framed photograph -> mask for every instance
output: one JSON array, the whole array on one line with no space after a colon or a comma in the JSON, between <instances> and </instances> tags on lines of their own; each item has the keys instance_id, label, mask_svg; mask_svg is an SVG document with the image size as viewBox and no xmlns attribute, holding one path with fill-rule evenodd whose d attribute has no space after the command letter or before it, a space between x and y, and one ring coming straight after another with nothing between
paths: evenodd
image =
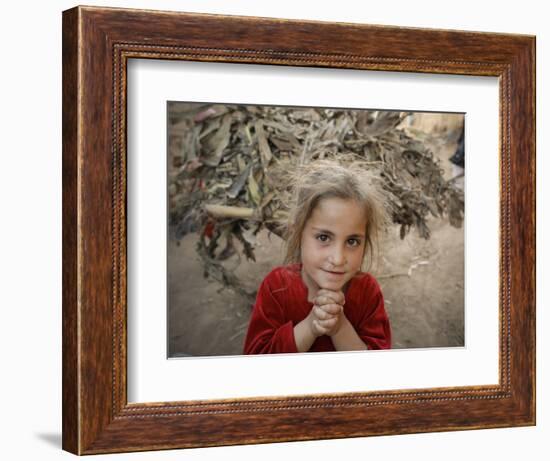
<instances>
[{"instance_id":1,"label":"framed photograph","mask_svg":"<svg viewBox=\"0 0 550 461\"><path fill-rule=\"evenodd\" d=\"M76 454L87 454L535 425L535 38L530 36L76 6L63 13L63 449Z\"/></svg>"}]
</instances>

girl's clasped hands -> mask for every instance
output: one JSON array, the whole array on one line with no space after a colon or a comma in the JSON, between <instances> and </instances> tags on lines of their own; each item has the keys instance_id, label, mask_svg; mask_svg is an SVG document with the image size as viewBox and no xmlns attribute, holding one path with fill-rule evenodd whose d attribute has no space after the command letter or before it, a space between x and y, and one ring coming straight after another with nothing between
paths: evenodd
<instances>
[{"instance_id":1,"label":"girl's clasped hands","mask_svg":"<svg viewBox=\"0 0 550 461\"><path fill-rule=\"evenodd\" d=\"M313 300L314 305L311 311L312 318L311 325L312 332L316 336L320 336L325 335L332 336L337 333L340 326L343 314L343 308L345 301L345 297L342 291L336 291L325 289L320 289Z\"/></svg>"}]
</instances>

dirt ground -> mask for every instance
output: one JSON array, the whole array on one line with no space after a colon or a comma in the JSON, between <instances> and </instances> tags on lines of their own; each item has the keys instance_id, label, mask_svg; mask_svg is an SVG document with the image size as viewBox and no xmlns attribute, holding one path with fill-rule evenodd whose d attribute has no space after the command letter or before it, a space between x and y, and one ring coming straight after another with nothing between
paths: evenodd
<instances>
[{"instance_id":1,"label":"dirt ground","mask_svg":"<svg viewBox=\"0 0 550 461\"><path fill-rule=\"evenodd\" d=\"M381 285L392 329L394 348L452 347L464 345L464 228L454 228L446 221L432 218L429 224L432 234L429 240L420 239L414 229L403 241L399 237L399 227L392 228L381 243L380 261L371 271ZM174 240L168 242L168 293L169 355L173 357L182 356L212 356L241 354L252 306L231 290L223 288L216 282L204 279L202 265L195 251L197 236L192 233L183 238L178 246ZM276 265L282 264L283 250L282 240L264 230L257 236L256 263L243 261L234 269L249 291L254 291L268 272ZM456 145L449 135L442 133L431 124L430 133L425 135L425 141L440 159L447 178L454 174L448 159L454 151ZM237 266L236 257L231 257L226 264ZM419 119L417 128L424 129L427 122Z\"/></svg>"}]
</instances>

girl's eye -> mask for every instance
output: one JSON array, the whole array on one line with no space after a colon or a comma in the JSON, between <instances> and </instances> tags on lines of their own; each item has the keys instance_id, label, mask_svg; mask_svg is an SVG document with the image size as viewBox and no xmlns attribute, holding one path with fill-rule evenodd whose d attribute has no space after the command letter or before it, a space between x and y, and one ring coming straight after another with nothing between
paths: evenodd
<instances>
[{"instance_id":1,"label":"girl's eye","mask_svg":"<svg viewBox=\"0 0 550 461\"><path fill-rule=\"evenodd\" d=\"M359 246L361 242L357 239L353 238L352 239L348 239L348 244L353 247L358 246Z\"/></svg>"},{"instance_id":2,"label":"girl's eye","mask_svg":"<svg viewBox=\"0 0 550 461\"><path fill-rule=\"evenodd\" d=\"M329 236L325 234L320 234L316 236L317 239L322 242L327 242L329 240Z\"/></svg>"}]
</instances>

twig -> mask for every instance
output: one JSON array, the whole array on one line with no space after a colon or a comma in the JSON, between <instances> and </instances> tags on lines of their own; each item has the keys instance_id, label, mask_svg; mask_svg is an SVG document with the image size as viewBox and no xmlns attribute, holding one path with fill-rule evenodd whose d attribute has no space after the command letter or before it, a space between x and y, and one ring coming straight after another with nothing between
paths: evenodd
<instances>
[{"instance_id":1,"label":"twig","mask_svg":"<svg viewBox=\"0 0 550 461\"><path fill-rule=\"evenodd\" d=\"M211 204L205 204L204 207L205 211L211 216L215 218L229 218L252 219L254 216L254 208L230 206Z\"/></svg>"},{"instance_id":2,"label":"twig","mask_svg":"<svg viewBox=\"0 0 550 461\"><path fill-rule=\"evenodd\" d=\"M375 278L380 279L384 279L397 277L402 276L409 276L409 274L407 273L392 273L390 274L386 274L380 275Z\"/></svg>"},{"instance_id":3,"label":"twig","mask_svg":"<svg viewBox=\"0 0 550 461\"><path fill-rule=\"evenodd\" d=\"M419 266L424 265L428 265L430 261L420 261L411 265L406 273L397 273L383 274L376 277L379 279L392 278L402 276L406 276L411 277L413 269L415 269Z\"/></svg>"},{"instance_id":4,"label":"twig","mask_svg":"<svg viewBox=\"0 0 550 461\"><path fill-rule=\"evenodd\" d=\"M230 338L229 336L229 341L233 341L236 338L241 335L248 325L248 321L242 325L240 325L237 329L236 333L234 333Z\"/></svg>"}]
</instances>

